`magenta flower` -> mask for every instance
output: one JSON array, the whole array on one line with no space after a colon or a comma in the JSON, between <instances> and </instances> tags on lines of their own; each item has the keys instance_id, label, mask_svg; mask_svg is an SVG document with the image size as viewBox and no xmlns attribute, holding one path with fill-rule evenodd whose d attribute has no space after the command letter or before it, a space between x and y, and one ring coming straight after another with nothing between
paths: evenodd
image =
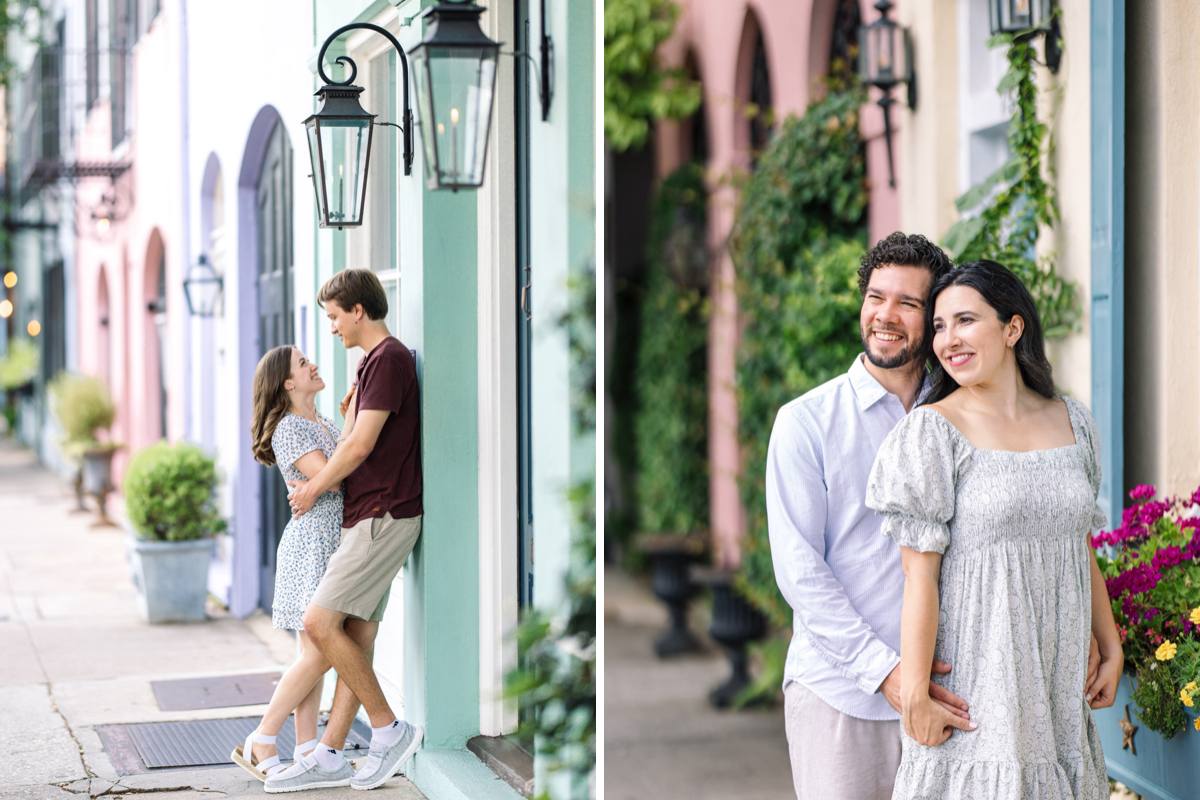
<instances>
[{"instance_id":1,"label":"magenta flower","mask_svg":"<svg viewBox=\"0 0 1200 800\"><path fill-rule=\"evenodd\" d=\"M1151 499L1156 495L1157 491L1154 485L1142 484L1136 486L1130 491L1129 496L1134 500L1139 502Z\"/></svg>"}]
</instances>

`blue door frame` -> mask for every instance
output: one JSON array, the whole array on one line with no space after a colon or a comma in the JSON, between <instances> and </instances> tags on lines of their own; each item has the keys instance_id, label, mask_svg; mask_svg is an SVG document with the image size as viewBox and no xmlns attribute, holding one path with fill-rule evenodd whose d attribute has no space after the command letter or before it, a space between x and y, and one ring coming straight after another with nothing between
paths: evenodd
<instances>
[{"instance_id":1,"label":"blue door frame","mask_svg":"<svg viewBox=\"0 0 1200 800\"><path fill-rule=\"evenodd\" d=\"M1091 148L1092 161L1091 258L1092 265L1090 309L1092 371L1091 375L1092 409L1100 434L1102 479L1099 500L1113 527L1119 523L1123 502L1124 280L1125 118L1125 0L1092 0L1090 12Z\"/></svg>"}]
</instances>

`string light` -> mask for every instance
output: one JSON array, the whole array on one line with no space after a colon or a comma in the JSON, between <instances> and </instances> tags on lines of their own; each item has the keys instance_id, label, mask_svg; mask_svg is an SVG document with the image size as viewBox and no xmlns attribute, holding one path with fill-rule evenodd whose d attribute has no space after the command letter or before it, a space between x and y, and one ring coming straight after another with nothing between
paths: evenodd
<instances>
[{"instance_id":1,"label":"string light","mask_svg":"<svg viewBox=\"0 0 1200 800\"><path fill-rule=\"evenodd\" d=\"M36 320L31 320L27 326L27 331L30 337L37 337L41 331L41 324Z\"/></svg>"},{"instance_id":2,"label":"string light","mask_svg":"<svg viewBox=\"0 0 1200 800\"><path fill-rule=\"evenodd\" d=\"M18 282L18 275L13 271L8 271L4 277L4 285L8 288L14 288Z\"/></svg>"}]
</instances>

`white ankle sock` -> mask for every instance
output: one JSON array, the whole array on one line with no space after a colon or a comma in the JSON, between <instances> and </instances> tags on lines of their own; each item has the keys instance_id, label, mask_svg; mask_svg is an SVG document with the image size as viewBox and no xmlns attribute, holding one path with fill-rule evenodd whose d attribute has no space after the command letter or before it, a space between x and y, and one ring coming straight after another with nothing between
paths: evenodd
<instances>
[{"instance_id":1,"label":"white ankle sock","mask_svg":"<svg viewBox=\"0 0 1200 800\"><path fill-rule=\"evenodd\" d=\"M386 747L390 746L398 740L403 734L405 730L405 723L399 720L395 720L391 724L378 728L372 728L372 738L371 743Z\"/></svg>"},{"instance_id":2,"label":"white ankle sock","mask_svg":"<svg viewBox=\"0 0 1200 800\"><path fill-rule=\"evenodd\" d=\"M312 755L316 760L319 766L326 771L331 771L340 767L344 759L340 752L323 742L319 742L313 751Z\"/></svg>"}]
</instances>

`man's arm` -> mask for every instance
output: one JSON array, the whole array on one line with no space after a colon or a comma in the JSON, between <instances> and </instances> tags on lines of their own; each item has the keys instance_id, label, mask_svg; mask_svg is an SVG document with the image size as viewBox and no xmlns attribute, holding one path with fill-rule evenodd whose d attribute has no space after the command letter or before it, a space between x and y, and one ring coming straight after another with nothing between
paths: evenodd
<instances>
[{"instance_id":1,"label":"man's arm","mask_svg":"<svg viewBox=\"0 0 1200 800\"><path fill-rule=\"evenodd\" d=\"M349 437L337 447L333 455L321 470L308 481L288 482L297 489L288 497L294 516L298 517L310 510L317 497L339 483L360 466L374 448L383 426L391 412L364 408L357 414Z\"/></svg>"},{"instance_id":2,"label":"man's arm","mask_svg":"<svg viewBox=\"0 0 1200 800\"><path fill-rule=\"evenodd\" d=\"M853 680L864 693L874 693L900 661L897 653L880 639L851 603L844 587L833 574L825 558L824 536L829 504L818 445L797 416L795 407L781 411L774 424L767 458L766 499L770 545L777 584L815 651L840 673ZM862 503L862 498L837 498L837 502Z\"/></svg>"}]
</instances>

